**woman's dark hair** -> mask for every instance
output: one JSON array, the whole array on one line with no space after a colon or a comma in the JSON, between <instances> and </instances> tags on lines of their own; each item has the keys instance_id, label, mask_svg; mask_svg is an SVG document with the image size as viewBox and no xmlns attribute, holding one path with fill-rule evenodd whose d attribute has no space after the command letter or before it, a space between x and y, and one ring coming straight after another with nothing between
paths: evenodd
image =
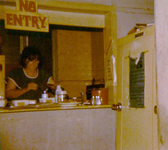
<instances>
[{"instance_id":1,"label":"woman's dark hair","mask_svg":"<svg viewBox=\"0 0 168 150\"><path fill-rule=\"evenodd\" d=\"M25 47L23 50L21 55L21 59L20 63L23 68L26 68L26 59L29 58L27 59L31 61L37 58L38 61L39 59L39 63L38 67L39 69L42 65L42 61L43 63L42 59L43 61L40 50L38 48L27 46L29 47Z\"/></svg>"}]
</instances>

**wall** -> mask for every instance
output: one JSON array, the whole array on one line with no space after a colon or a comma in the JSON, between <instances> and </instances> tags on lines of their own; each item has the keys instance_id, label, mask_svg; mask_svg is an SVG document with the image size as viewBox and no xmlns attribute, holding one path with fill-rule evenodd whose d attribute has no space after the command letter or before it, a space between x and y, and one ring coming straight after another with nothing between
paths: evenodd
<instances>
[{"instance_id":1,"label":"wall","mask_svg":"<svg viewBox=\"0 0 168 150\"><path fill-rule=\"evenodd\" d=\"M128 1L122 0L111 0L111 5L113 5L119 8L122 7L128 8L141 9L141 10L144 9L154 9L154 1L152 0L126 0Z\"/></svg>"},{"instance_id":2,"label":"wall","mask_svg":"<svg viewBox=\"0 0 168 150\"><path fill-rule=\"evenodd\" d=\"M154 15L150 14L137 13L125 12L117 12L117 38L120 38L126 36L128 32L132 29L133 29L137 22L138 23L154 23Z\"/></svg>"},{"instance_id":3,"label":"wall","mask_svg":"<svg viewBox=\"0 0 168 150\"><path fill-rule=\"evenodd\" d=\"M103 45L104 47L103 40L103 32L99 31L101 32L91 32L91 41L92 57L92 78L95 78L95 80L98 80L97 83L102 81L104 77L104 56Z\"/></svg>"},{"instance_id":4,"label":"wall","mask_svg":"<svg viewBox=\"0 0 168 150\"><path fill-rule=\"evenodd\" d=\"M98 80L103 79L104 75L104 63L103 42L103 32L96 32L73 30L55 30L57 31L52 31L54 32L53 36L57 36L53 42L58 44L52 48L55 52L56 50L55 57L57 58L56 63L56 70L55 68L56 74L55 78L58 83L59 83L64 87L70 97L80 97L80 93L86 93L86 85L91 85L92 83L92 79Z\"/></svg>"},{"instance_id":5,"label":"wall","mask_svg":"<svg viewBox=\"0 0 168 150\"><path fill-rule=\"evenodd\" d=\"M128 1L122 0L58 0L56 1L72 2L88 3L94 4L109 5L113 5L117 7L129 7L129 8L131 7L138 8L153 9L154 7L154 1L152 0L126 0Z\"/></svg>"},{"instance_id":6,"label":"wall","mask_svg":"<svg viewBox=\"0 0 168 150\"><path fill-rule=\"evenodd\" d=\"M58 0L61 1L76 2L87 3L105 5L112 5L116 7L117 9L117 37L120 38L126 36L128 32L129 31L134 27L136 23L154 23L154 0L115 0L76 0Z\"/></svg>"},{"instance_id":7,"label":"wall","mask_svg":"<svg viewBox=\"0 0 168 150\"><path fill-rule=\"evenodd\" d=\"M70 2L74 2L87 3L96 4L107 5L111 5L111 0L56 0L59 1Z\"/></svg>"},{"instance_id":8,"label":"wall","mask_svg":"<svg viewBox=\"0 0 168 150\"><path fill-rule=\"evenodd\" d=\"M82 31L58 30L57 33L58 38L57 36L58 42L57 40L58 50L58 80L68 93L69 97L78 96L79 98L81 91L83 94L86 88L84 85L88 84L92 79L92 73L91 44L91 33L89 32Z\"/></svg>"},{"instance_id":9,"label":"wall","mask_svg":"<svg viewBox=\"0 0 168 150\"><path fill-rule=\"evenodd\" d=\"M1 51L0 55L5 55L5 65L6 71L5 69L6 74L13 68L17 67L19 66L20 52L20 38L17 34L16 36L13 32L10 32L4 29L4 21L0 20L0 33L2 40L2 44Z\"/></svg>"},{"instance_id":10,"label":"wall","mask_svg":"<svg viewBox=\"0 0 168 150\"><path fill-rule=\"evenodd\" d=\"M1 146L1 150L100 150L111 150L109 149L115 150L115 123L116 121L115 116L115 112L111 110L111 108L103 108L99 109L88 109L68 110L46 111L28 112L6 113L0 114L0 120Z\"/></svg>"},{"instance_id":11,"label":"wall","mask_svg":"<svg viewBox=\"0 0 168 150\"><path fill-rule=\"evenodd\" d=\"M158 113L159 133L159 150L167 150L168 148L168 102L167 98L168 96L168 91L167 93L168 87L168 58L167 60L168 52L168 41L167 43L168 35L168 28L167 23L168 25L168 10L167 12L168 5L168 1L165 1L155 0L155 9L156 35L156 56L157 76L157 88L158 108Z\"/></svg>"},{"instance_id":12,"label":"wall","mask_svg":"<svg viewBox=\"0 0 168 150\"><path fill-rule=\"evenodd\" d=\"M130 31L134 27L136 23L154 23L154 1L152 0L126 0L128 1L121 0L117 0L119 1L112 0L112 5L116 6L117 8L117 37L120 38L126 36L129 30Z\"/></svg>"}]
</instances>

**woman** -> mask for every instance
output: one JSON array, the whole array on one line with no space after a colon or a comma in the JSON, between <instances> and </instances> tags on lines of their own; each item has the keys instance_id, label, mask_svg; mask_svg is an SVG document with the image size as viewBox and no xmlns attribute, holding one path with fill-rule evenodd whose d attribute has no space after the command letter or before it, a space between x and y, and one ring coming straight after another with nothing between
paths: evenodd
<instances>
[{"instance_id":1,"label":"woman","mask_svg":"<svg viewBox=\"0 0 168 150\"><path fill-rule=\"evenodd\" d=\"M51 75L40 69L42 62L42 57L40 52L39 49L38 49L34 47L25 47L22 53L21 58L21 65L22 67L11 70L7 77L7 84L5 94L6 98L14 100L15 99L28 99L39 100L43 91L47 89L47 84L53 84L54 86L49 87L52 88L54 90L56 89L56 85Z\"/></svg>"}]
</instances>

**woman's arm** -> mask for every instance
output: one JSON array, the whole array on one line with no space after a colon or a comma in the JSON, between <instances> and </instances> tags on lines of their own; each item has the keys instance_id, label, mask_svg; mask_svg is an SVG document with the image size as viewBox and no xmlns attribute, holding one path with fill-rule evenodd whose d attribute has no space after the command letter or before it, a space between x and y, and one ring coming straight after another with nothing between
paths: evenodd
<instances>
[{"instance_id":1,"label":"woman's arm","mask_svg":"<svg viewBox=\"0 0 168 150\"><path fill-rule=\"evenodd\" d=\"M30 90L37 90L38 86L37 84L33 83L29 83L26 88L20 89L16 89L16 86L13 81L9 79L7 83L6 90L5 89L5 94L6 98L10 98L10 99L19 97L20 96L24 94Z\"/></svg>"}]
</instances>

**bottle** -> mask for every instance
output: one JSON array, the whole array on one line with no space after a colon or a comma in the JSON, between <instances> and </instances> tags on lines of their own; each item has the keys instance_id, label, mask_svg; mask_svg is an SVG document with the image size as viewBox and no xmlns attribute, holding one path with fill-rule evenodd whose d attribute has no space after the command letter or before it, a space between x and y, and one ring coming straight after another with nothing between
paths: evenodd
<instances>
[{"instance_id":1,"label":"bottle","mask_svg":"<svg viewBox=\"0 0 168 150\"><path fill-rule=\"evenodd\" d=\"M59 86L58 84L55 92L55 103L58 103L58 97L57 99L58 93L58 92L62 91L60 84Z\"/></svg>"},{"instance_id":2,"label":"bottle","mask_svg":"<svg viewBox=\"0 0 168 150\"><path fill-rule=\"evenodd\" d=\"M84 93L80 93L81 95L82 105L86 99L86 95Z\"/></svg>"},{"instance_id":3,"label":"bottle","mask_svg":"<svg viewBox=\"0 0 168 150\"><path fill-rule=\"evenodd\" d=\"M101 104L100 100L100 96L96 96L95 102L96 100L95 104L96 102L96 105L100 105Z\"/></svg>"},{"instance_id":4,"label":"bottle","mask_svg":"<svg viewBox=\"0 0 168 150\"><path fill-rule=\"evenodd\" d=\"M95 103L95 97L93 95L91 99L91 104L94 105Z\"/></svg>"}]
</instances>

